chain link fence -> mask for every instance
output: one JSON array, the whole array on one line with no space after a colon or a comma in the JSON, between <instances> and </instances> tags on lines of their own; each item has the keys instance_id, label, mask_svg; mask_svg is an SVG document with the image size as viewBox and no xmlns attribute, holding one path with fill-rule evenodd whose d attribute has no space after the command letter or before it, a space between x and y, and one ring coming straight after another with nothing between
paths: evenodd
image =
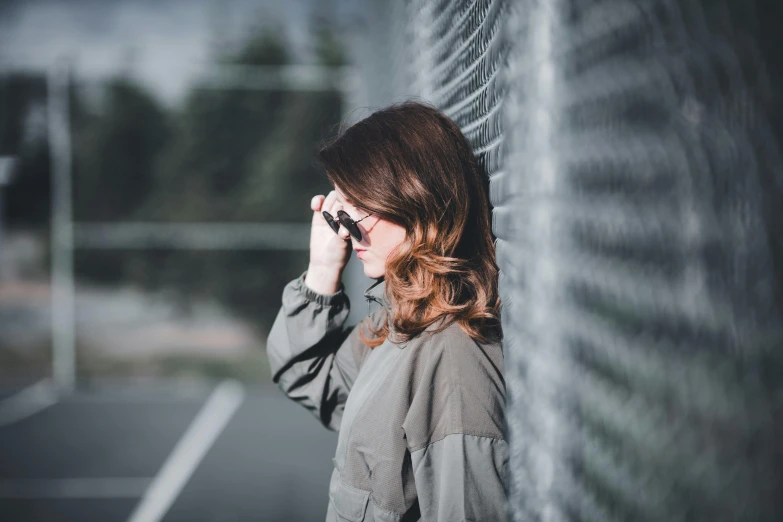
<instances>
[{"instance_id":1,"label":"chain link fence","mask_svg":"<svg viewBox=\"0 0 783 522\"><path fill-rule=\"evenodd\" d=\"M780 275L783 256L780 235L783 181L780 153L781 36L775 27L782 11L775 3L684 0L514 0L442 1L412 0L394 3L376 2L372 40L356 56L367 77L368 103L378 106L412 97L433 103L455 119L471 141L488 177L503 301L509 438L512 449L509 468L510 520L600 521L779 520L783 514L783 334Z\"/></svg>"}]
</instances>

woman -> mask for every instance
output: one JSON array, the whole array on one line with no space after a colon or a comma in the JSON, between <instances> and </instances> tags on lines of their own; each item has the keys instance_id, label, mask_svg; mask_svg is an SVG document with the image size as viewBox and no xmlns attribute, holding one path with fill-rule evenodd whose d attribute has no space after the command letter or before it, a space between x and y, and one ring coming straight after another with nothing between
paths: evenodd
<instances>
[{"instance_id":1,"label":"woman","mask_svg":"<svg viewBox=\"0 0 783 522\"><path fill-rule=\"evenodd\" d=\"M468 143L456 123L430 106L409 102L382 110L353 125L318 154L335 191L313 197L309 268L284 288L281 308L268 338L268 353L274 380L287 396L310 410L328 429L340 431L330 484L326 521L498 521L506 519L505 469L508 459L504 417L505 392L497 278L486 185ZM365 274L377 281L366 290L365 297L381 305L356 327L344 328L350 305L340 277L353 249L363 264Z\"/></svg>"}]
</instances>

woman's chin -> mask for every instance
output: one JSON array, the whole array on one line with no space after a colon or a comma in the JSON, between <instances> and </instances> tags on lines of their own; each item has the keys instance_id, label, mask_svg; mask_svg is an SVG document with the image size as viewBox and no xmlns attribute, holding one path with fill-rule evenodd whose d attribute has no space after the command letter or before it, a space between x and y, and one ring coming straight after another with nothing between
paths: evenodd
<instances>
[{"instance_id":1,"label":"woman's chin","mask_svg":"<svg viewBox=\"0 0 783 522\"><path fill-rule=\"evenodd\" d=\"M364 272L367 277L377 279L384 275L384 271L378 271L375 267L368 263L364 262Z\"/></svg>"}]
</instances>

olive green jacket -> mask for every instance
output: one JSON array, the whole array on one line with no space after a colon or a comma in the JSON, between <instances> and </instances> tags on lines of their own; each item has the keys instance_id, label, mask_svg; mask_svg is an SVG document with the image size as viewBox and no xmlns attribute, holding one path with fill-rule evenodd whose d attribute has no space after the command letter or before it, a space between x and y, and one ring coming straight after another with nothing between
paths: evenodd
<instances>
[{"instance_id":1,"label":"olive green jacket","mask_svg":"<svg viewBox=\"0 0 783 522\"><path fill-rule=\"evenodd\" d=\"M454 323L440 332L432 331L443 324L441 320L405 344L393 344L390 339L371 350L360 340L358 327L344 327L351 306L342 284L335 294L318 294L304 284L306 272L286 285L282 297L282 306L269 335L267 348L273 379L287 396L311 411L325 427L339 432L326 516L327 521L421 521L445 522L506 520L506 468L509 454L505 434L505 384L503 375L504 359L500 341L489 344L478 344ZM367 289L365 297L382 305L369 315L376 328L391 309L382 278Z\"/></svg>"}]
</instances>

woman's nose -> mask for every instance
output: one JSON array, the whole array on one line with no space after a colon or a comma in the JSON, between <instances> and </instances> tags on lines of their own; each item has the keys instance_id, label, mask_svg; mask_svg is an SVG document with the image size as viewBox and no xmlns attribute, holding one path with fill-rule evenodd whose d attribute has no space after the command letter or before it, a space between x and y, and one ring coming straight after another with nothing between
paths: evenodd
<instances>
[{"instance_id":1,"label":"woman's nose","mask_svg":"<svg viewBox=\"0 0 783 522\"><path fill-rule=\"evenodd\" d=\"M338 230L338 234L343 240L347 240L349 237L349 233L347 229L343 226L341 225L339 229Z\"/></svg>"}]
</instances>

